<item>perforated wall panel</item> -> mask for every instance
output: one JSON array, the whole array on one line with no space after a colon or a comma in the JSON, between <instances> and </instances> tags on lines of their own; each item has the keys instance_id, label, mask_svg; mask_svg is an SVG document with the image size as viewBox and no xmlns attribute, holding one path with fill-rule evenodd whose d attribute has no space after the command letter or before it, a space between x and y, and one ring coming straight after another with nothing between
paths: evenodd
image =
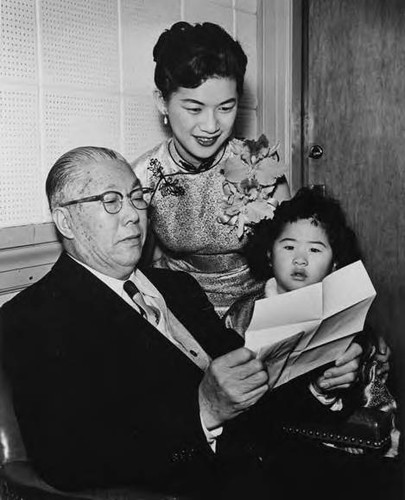
<instances>
[{"instance_id":1,"label":"perforated wall panel","mask_svg":"<svg viewBox=\"0 0 405 500\"><path fill-rule=\"evenodd\" d=\"M123 88L126 93L136 93L140 91L149 94L154 87L153 79L154 65L152 53L154 46L163 30L168 28L175 22L180 20L181 10L181 4L180 0L130 0L121 0L121 7L123 59Z\"/></svg>"},{"instance_id":2,"label":"perforated wall panel","mask_svg":"<svg viewBox=\"0 0 405 500\"><path fill-rule=\"evenodd\" d=\"M124 155L129 159L133 160L156 145L159 141L164 139L166 135L162 122L161 116L156 110L153 102L152 95L146 96L140 94L136 96L129 96L125 98L124 142Z\"/></svg>"},{"instance_id":3,"label":"perforated wall panel","mask_svg":"<svg viewBox=\"0 0 405 500\"><path fill-rule=\"evenodd\" d=\"M35 0L1 0L0 5L0 77L6 79L15 79L26 82L35 82L37 77L37 60L36 27Z\"/></svg>"},{"instance_id":4,"label":"perforated wall panel","mask_svg":"<svg viewBox=\"0 0 405 500\"><path fill-rule=\"evenodd\" d=\"M82 145L104 146L114 149L120 150L120 114L119 96L99 95L90 95L86 93L74 93L66 94L54 91L46 91L44 95L44 146L45 151L44 162L46 173L58 157L70 149Z\"/></svg>"},{"instance_id":5,"label":"perforated wall panel","mask_svg":"<svg viewBox=\"0 0 405 500\"><path fill-rule=\"evenodd\" d=\"M0 156L0 226L18 225L33 222L40 222L42 217L43 183L39 171L39 137L37 107L37 89L25 90L10 87L0 86L0 135L1 139Z\"/></svg>"},{"instance_id":6,"label":"perforated wall panel","mask_svg":"<svg viewBox=\"0 0 405 500\"><path fill-rule=\"evenodd\" d=\"M162 31L181 19L191 22L211 21L220 24L233 36L235 28L250 58L247 77L246 91L237 122L237 135L255 135L256 80L255 75L257 64L254 36L255 16L247 13L254 11L256 0L209 0L202 2L198 0L0 0L0 227L46 222L50 220L44 189L44 180L54 161L67 150L80 145L100 145L110 147L121 152L131 161L166 137L167 133L152 98L154 64L152 56L153 47Z\"/></svg>"},{"instance_id":7,"label":"perforated wall panel","mask_svg":"<svg viewBox=\"0 0 405 500\"><path fill-rule=\"evenodd\" d=\"M119 90L119 54L118 19L117 2L110 0L41 0L40 5L40 22L43 53L43 75L45 84L56 84L72 86L83 88Z\"/></svg>"}]
</instances>

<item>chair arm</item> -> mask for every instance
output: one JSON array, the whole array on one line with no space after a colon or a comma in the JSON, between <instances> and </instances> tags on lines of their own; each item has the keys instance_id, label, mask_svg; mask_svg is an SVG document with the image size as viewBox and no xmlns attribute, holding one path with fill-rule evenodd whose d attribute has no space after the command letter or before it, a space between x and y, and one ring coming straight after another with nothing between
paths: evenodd
<instances>
[{"instance_id":1,"label":"chair arm","mask_svg":"<svg viewBox=\"0 0 405 500\"><path fill-rule=\"evenodd\" d=\"M0 499L3 500L188 500L187 497L146 491L131 487L90 490L82 492L63 492L52 487L38 477L29 463L25 461L14 461L4 464L0 469Z\"/></svg>"},{"instance_id":2,"label":"chair arm","mask_svg":"<svg viewBox=\"0 0 405 500\"><path fill-rule=\"evenodd\" d=\"M391 442L390 432L392 427L392 415L388 412L384 412L374 408L362 407L357 409L342 422L330 424L323 422L303 422L289 423L283 426L283 430L289 434L299 436L333 444L340 446L353 447L357 447L371 451L384 451Z\"/></svg>"},{"instance_id":3,"label":"chair arm","mask_svg":"<svg viewBox=\"0 0 405 500\"><path fill-rule=\"evenodd\" d=\"M60 492L43 481L35 474L29 462L23 461L13 461L2 465L0 469L0 498L3 500L70 500L87 499L90 497L81 496L76 494L64 493Z\"/></svg>"}]
</instances>

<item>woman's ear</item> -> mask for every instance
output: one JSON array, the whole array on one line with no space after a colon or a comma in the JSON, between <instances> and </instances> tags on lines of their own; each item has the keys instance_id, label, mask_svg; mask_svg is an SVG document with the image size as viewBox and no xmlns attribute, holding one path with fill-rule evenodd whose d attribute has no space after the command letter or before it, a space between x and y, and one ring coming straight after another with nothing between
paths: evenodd
<instances>
[{"instance_id":1,"label":"woman's ear","mask_svg":"<svg viewBox=\"0 0 405 500\"><path fill-rule=\"evenodd\" d=\"M153 93L153 96L155 104L160 113L164 116L168 115L167 109L167 105L165 100L160 90L156 89L155 89Z\"/></svg>"},{"instance_id":2,"label":"woman's ear","mask_svg":"<svg viewBox=\"0 0 405 500\"><path fill-rule=\"evenodd\" d=\"M331 267L331 272L333 272L337 270L337 262L335 262L337 261L333 262L332 269Z\"/></svg>"},{"instance_id":3,"label":"woman's ear","mask_svg":"<svg viewBox=\"0 0 405 500\"><path fill-rule=\"evenodd\" d=\"M58 230L62 235L64 237L68 239L74 239L74 234L71 228L72 227L70 214L68 209L64 207L57 207L52 210L52 216L54 223Z\"/></svg>"}]
</instances>

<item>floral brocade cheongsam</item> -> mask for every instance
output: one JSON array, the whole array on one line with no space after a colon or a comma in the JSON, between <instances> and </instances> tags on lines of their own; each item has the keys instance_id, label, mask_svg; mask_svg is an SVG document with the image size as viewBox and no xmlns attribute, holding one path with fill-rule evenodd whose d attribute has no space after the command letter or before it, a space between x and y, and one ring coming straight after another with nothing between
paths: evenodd
<instances>
[{"instance_id":1,"label":"floral brocade cheongsam","mask_svg":"<svg viewBox=\"0 0 405 500\"><path fill-rule=\"evenodd\" d=\"M232 139L218 153L214 160L206 167L195 173L182 167L182 161L169 140L157 146L136 160L133 165L134 171L148 192L146 196L150 201L149 222L164 256L153 264L157 267L186 271L193 275L214 305L217 312L221 315L239 298L248 294L260 293L264 284L254 279L247 265L243 252L247 236L238 232L235 224L224 223L224 200L226 196L224 169L238 159L243 142L237 139ZM272 191L275 190L278 180L284 177L284 170L275 166Z\"/></svg>"}]
</instances>

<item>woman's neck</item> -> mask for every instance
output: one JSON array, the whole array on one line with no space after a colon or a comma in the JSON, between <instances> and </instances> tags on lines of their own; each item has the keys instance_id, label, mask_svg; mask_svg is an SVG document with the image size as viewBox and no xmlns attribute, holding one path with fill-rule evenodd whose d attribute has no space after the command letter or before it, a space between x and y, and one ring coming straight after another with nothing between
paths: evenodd
<instances>
[{"instance_id":1,"label":"woman's neck","mask_svg":"<svg viewBox=\"0 0 405 500\"><path fill-rule=\"evenodd\" d=\"M175 163L183 169L191 173L199 173L208 170L220 162L225 152L226 144L227 146L228 141L225 141L217 151L213 155L208 158L201 159L197 158L193 158L193 160L188 159L184 158L177 145L175 139L172 139L169 143L169 152L171 157Z\"/></svg>"}]
</instances>

